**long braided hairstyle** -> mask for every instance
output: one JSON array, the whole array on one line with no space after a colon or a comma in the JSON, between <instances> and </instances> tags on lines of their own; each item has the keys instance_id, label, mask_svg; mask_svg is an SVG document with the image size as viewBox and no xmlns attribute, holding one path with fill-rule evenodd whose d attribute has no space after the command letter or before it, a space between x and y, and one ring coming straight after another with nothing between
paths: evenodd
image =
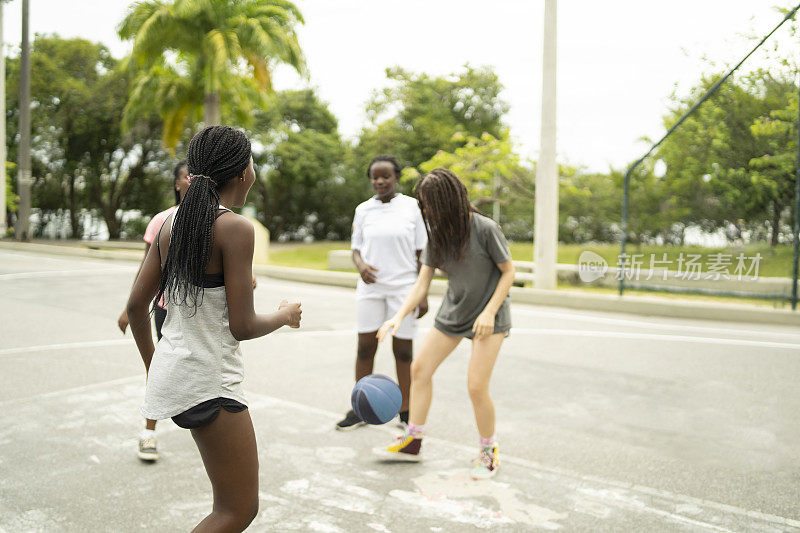
<instances>
[{"instance_id":1,"label":"long braided hairstyle","mask_svg":"<svg viewBox=\"0 0 800 533\"><path fill-rule=\"evenodd\" d=\"M219 207L219 190L248 167L251 155L251 143L243 133L228 126L210 126L197 133L191 140L187 150L187 168L191 180L189 188L176 212L167 256L160 280L158 295L164 294L168 303L188 306L194 310L202 304L203 290L203 278L210 259L213 246L213 227Z\"/></svg>"},{"instance_id":2,"label":"long braided hairstyle","mask_svg":"<svg viewBox=\"0 0 800 533\"><path fill-rule=\"evenodd\" d=\"M440 268L449 260L462 261L469 246L471 230L470 212L478 212L470 203L466 187L454 173L444 168L436 168L422 178L416 186L415 195L418 200L428 236L430 259L432 264Z\"/></svg>"}]
</instances>

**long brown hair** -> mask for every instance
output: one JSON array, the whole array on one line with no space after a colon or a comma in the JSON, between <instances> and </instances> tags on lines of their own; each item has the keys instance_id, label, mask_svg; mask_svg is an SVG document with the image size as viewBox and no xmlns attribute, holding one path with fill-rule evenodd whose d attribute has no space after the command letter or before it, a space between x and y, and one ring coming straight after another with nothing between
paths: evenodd
<instances>
[{"instance_id":1,"label":"long brown hair","mask_svg":"<svg viewBox=\"0 0 800 533\"><path fill-rule=\"evenodd\" d=\"M433 265L440 268L448 260L462 261L469 246L471 230L470 213L478 211L471 206L467 189L461 180L452 172L444 168L436 168L422 178L416 186L415 195L418 200L428 236L429 258Z\"/></svg>"}]
</instances>

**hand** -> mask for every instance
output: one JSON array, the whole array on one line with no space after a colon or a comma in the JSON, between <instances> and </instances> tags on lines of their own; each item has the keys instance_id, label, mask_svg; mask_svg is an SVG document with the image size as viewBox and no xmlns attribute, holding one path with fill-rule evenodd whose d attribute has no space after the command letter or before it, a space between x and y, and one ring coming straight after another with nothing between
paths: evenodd
<instances>
[{"instance_id":1,"label":"hand","mask_svg":"<svg viewBox=\"0 0 800 533\"><path fill-rule=\"evenodd\" d=\"M363 267L359 268L359 273L362 279L365 283L369 284L376 283L377 279L374 273L380 270L365 263L363 263Z\"/></svg>"},{"instance_id":2,"label":"hand","mask_svg":"<svg viewBox=\"0 0 800 533\"><path fill-rule=\"evenodd\" d=\"M402 319L395 316L390 319L383 324L378 331L376 336L379 342L383 341L387 334L395 335L401 324Z\"/></svg>"},{"instance_id":3,"label":"hand","mask_svg":"<svg viewBox=\"0 0 800 533\"><path fill-rule=\"evenodd\" d=\"M129 324L129 320L128 319L126 310L123 310L123 311L119 317L117 322L118 326L122 333L124 335Z\"/></svg>"},{"instance_id":4,"label":"hand","mask_svg":"<svg viewBox=\"0 0 800 533\"><path fill-rule=\"evenodd\" d=\"M488 310L484 309L477 318L472 328L475 338L492 335L494 331L495 319L495 313Z\"/></svg>"},{"instance_id":5,"label":"hand","mask_svg":"<svg viewBox=\"0 0 800 533\"><path fill-rule=\"evenodd\" d=\"M418 307L418 313L417 318L421 318L422 317L428 312L429 308L427 297L422 300Z\"/></svg>"},{"instance_id":6,"label":"hand","mask_svg":"<svg viewBox=\"0 0 800 533\"><path fill-rule=\"evenodd\" d=\"M257 281L254 275L252 278L252 284L253 290L255 290L257 286Z\"/></svg>"},{"instance_id":7,"label":"hand","mask_svg":"<svg viewBox=\"0 0 800 533\"><path fill-rule=\"evenodd\" d=\"M292 328L299 328L302 312L301 307L301 303L290 303L286 300L282 300L279 305L278 311L284 311L286 317L285 324Z\"/></svg>"}]
</instances>

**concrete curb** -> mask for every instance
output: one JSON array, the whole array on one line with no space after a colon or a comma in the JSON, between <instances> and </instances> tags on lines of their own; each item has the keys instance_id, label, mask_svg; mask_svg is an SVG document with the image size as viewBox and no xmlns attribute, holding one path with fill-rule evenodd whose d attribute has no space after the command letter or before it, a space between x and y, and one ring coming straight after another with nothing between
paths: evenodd
<instances>
[{"instance_id":1,"label":"concrete curb","mask_svg":"<svg viewBox=\"0 0 800 533\"><path fill-rule=\"evenodd\" d=\"M780 309L761 308L737 304L679 301L653 297L630 296L621 298L615 295L564 290L550 291L512 287L511 294L514 301L529 304L596 311L632 314L648 316L712 320L758 324L787 325L800 326L800 312ZM270 265L254 265L254 273L275 279L352 288L356 288L358 273L349 272L325 271ZM141 261L141 252L95 250L76 247L0 241L0 249L124 261ZM442 295L446 290L446 281L434 280L430 292L434 295Z\"/></svg>"},{"instance_id":2,"label":"concrete curb","mask_svg":"<svg viewBox=\"0 0 800 533\"><path fill-rule=\"evenodd\" d=\"M141 261L143 257L143 248L139 250L116 249L112 250L100 250L79 246L61 245L33 243L25 243L10 241L0 241L0 249L18 251L22 251L30 253L42 253L50 255L59 256L89 257L91 258L118 261Z\"/></svg>"}]
</instances>

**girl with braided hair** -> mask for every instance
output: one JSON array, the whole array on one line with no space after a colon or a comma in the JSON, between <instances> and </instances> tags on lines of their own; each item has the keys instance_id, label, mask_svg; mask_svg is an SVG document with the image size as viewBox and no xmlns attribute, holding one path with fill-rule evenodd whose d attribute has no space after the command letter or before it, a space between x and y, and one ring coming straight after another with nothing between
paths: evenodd
<instances>
[{"instance_id":1,"label":"girl with braided hair","mask_svg":"<svg viewBox=\"0 0 800 533\"><path fill-rule=\"evenodd\" d=\"M255 517L258 509L258 462L255 436L242 389L243 369L239 342L265 335L283 326L299 327L301 315L300 304L281 302L277 311L269 314L256 314L253 305L252 262L254 247L254 228L248 220L231 212L226 206L241 207L255 179L250 142L243 133L227 126L211 126L197 133L188 145L187 162L190 185L177 211L168 217L156 235L156 247L151 247L132 289L127 306L131 330L141 355L149 369L142 415L151 420L170 418L179 426L191 430L213 488L213 511L197 525L195 531L243 531ZM151 301L163 295L168 306L161 339L154 347L149 324L148 308Z\"/></svg>"},{"instance_id":2,"label":"girl with braided hair","mask_svg":"<svg viewBox=\"0 0 800 533\"><path fill-rule=\"evenodd\" d=\"M481 479L495 476L499 463L499 450L495 435L495 410L489 391L490 377L501 346L511 327L510 310L508 294L514 279L515 271L507 242L500 227L471 206L466 188L457 176L448 170L438 167L422 178L415 189L428 235L428 244L421 257L422 266L415 285L396 314L382 325L377 335L379 340L397 331L405 316L413 310L427 292L437 267L448 273L448 288L435 320L435 327L426 335L411 366L410 417L405 433L388 446L373 450L377 455L394 460L419 461L424 427L432 399L432 375L465 336L473 341L468 371L468 386L480 439L479 457L472 471L472 478Z\"/></svg>"}]
</instances>

